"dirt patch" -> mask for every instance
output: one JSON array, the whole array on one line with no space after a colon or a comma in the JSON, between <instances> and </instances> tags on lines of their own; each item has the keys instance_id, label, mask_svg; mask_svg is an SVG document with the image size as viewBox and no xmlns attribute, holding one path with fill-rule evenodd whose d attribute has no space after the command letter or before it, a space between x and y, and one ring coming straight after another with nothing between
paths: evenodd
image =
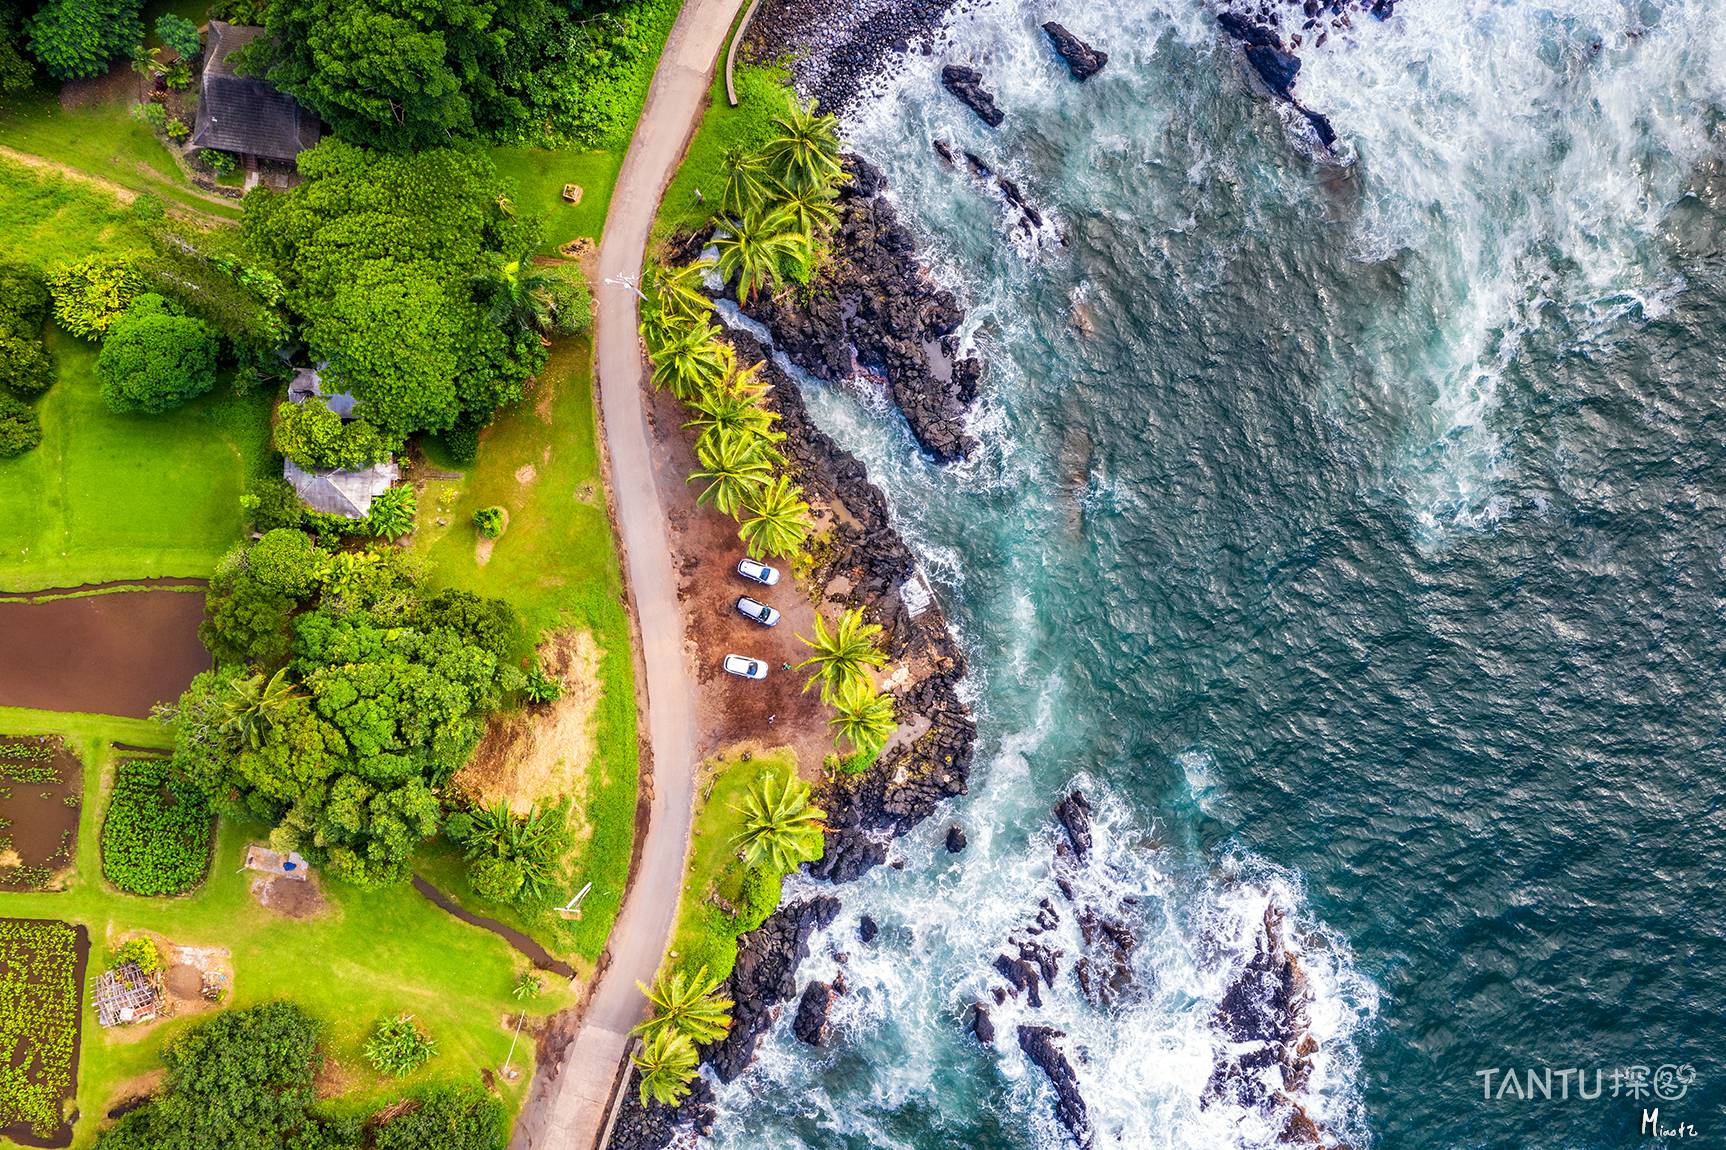
<instances>
[{"instance_id":1,"label":"dirt patch","mask_svg":"<svg viewBox=\"0 0 1726 1150\"><path fill-rule=\"evenodd\" d=\"M97 77L68 81L62 85L59 95L59 103L63 109L70 110L135 102L145 98L144 78L124 65L116 65L108 73Z\"/></svg>"},{"instance_id":2,"label":"dirt patch","mask_svg":"<svg viewBox=\"0 0 1726 1150\"><path fill-rule=\"evenodd\" d=\"M595 750L594 711L599 699L598 670L601 652L589 631L567 629L552 633L538 650L542 670L563 685L563 695L554 703L529 708L514 714L492 717L478 749L454 779L454 785L473 800L487 804L502 800L518 813L525 813L535 802L585 794Z\"/></svg>"},{"instance_id":3,"label":"dirt patch","mask_svg":"<svg viewBox=\"0 0 1726 1150\"><path fill-rule=\"evenodd\" d=\"M321 912L326 904L315 880L309 881L279 875L255 879L251 886L251 893L260 906L289 918L298 919L309 919Z\"/></svg>"},{"instance_id":4,"label":"dirt patch","mask_svg":"<svg viewBox=\"0 0 1726 1150\"><path fill-rule=\"evenodd\" d=\"M20 737L0 735L0 890L25 891L61 889L73 861L83 786L81 762L59 738L42 736Z\"/></svg>"},{"instance_id":5,"label":"dirt patch","mask_svg":"<svg viewBox=\"0 0 1726 1150\"><path fill-rule=\"evenodd\" d=\"M536 466L530 463L522 466L513 473L518 484L529 485L536 481L538 473Z\"/></svg>"},{"instance_id":6,"label":"dirt patch","mask_svg":"<svg viewBox=\"0 0 1726 1150\"><path fill-rule=\"evenodd\" d=\"M500 508L503 515L498 534L499 538L491 538L476 530L475 549L475 560L478 565L485 566L489 561L495 549L503 534L507 532L510 520L510 513L508 508Z\"/></svg>"},{"instance_id":7,"label":"dirt patch","mask_svg":"<svg viewBox=\"0 0 1726 1150\"><path fill-rule=\"evenodd\" d=\"M147 718L154 703L176 699L195 675L212 664L196 633L204 615L204 597L201 593L153 588L36 602L0 601L0 679L0 705Z\"/></svg>"}]
</instances>

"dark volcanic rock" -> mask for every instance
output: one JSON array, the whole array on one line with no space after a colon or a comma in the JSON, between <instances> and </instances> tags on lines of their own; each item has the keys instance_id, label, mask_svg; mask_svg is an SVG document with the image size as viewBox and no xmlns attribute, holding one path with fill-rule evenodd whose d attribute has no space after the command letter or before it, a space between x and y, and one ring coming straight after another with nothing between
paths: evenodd
<instances>
[{"instance_id":1,"label":"dark volcanic rock","mask_svg":"<svg viewBox=\"0 0 1726 1150\"><path fill-rule=\"evenodd\" d=\"M1109 58L1107 53L1093 48L1068 31L1064 26L1057 22L1050 21L1043 24L1042 28L1052 41L1056 51L1067 63L1073 77L1081 83L1102 70Z\"/></svg>"},{"instance_id":2,"label":"dark volcanic rock","mask_svg":"<svg viewBox=\"0 0 1726 1150\"><path fill-rule=\"evenodd\" d=\"M819 861L807 865L808 874L835 883L843 883L856 880L873 867L887 861L887 845L854 827L829 834L825 853Z\"/></svg>"},{"instance_id":3,"label":"dark volcanic rock","mask_svg":"<svg viewBox=\"0 0 1726 1150\"><path fill-rule=\"evenodd\" d=\"M1286 99L1292 99L1293 87L1301 66L1300 59L1275 47L1255 44L1246 49L1246 58L1271 92Z\"/></svg>"},{"instance_id":4,"label":"dark volcanic rock","mask_svg":"<svg viewBox=\"0 0 1726 1150\"><path fill-rule=\"evenodd\" d=\"M691 1135L710 1133L717 1114L714 1092L707 1080L699 1076L692 1082L690 1094L675 1108L653 1101L644 1107L640 1101L639 1070L632 1070L620 1103L618 1118L607 1146L611 1150L665 1150L676 1141L687 1141Z\"/></svg>"},{"instance_id":5,"label":"dark volcanic rock","mask_svg":"<svg viewBox=\"0 0 1726 1150\"><path fill-rule=\"evenodd\" d=\"M998 127L1004 120L1005 116L995 104L993 96L982 86L984 75L979 70L962 65L948 65L942 67L941 82L946 89L965 104L990 127Z\"/></svg>"},{"instance_id":6,"label":"dark volcanic rock","mask_svg":"<svg viewBox=\"0 0 1726 1150\"><path fill-rule=\"evenodd\" d=\"M1082 792L1076 789L1056 803L1054 813L1065 831L1076 857L1081 860L1087 858L1092 848L1091 819L1092 810Z\"/></svg>"},{"instance_id":7,"label":"dark volcanic rock","mask_svg":"<svg viewBox=\"0 0 1726 1150\"><path fill-rule=\"evenodd\" d=\"M1322 146L1328 150L1336 142L1337 134L1327 117L1304 107L1295 96L1294 88L1302 63L1289 49L1300 45L1301 35L1294 36L1292 45L1285 45L1273 29L1235 12L1225 11L1217 15L1218 23L1229 36L1245 45L1245 58L1272 95L1286 102L1305 118ZM1305 10L1310 27L1317 15L1328 9L1316 0L1306 0ZM1386 17L1395 0L1374 0L1387 5ZM1335 13L1341 5L1333 0L1328 10ZM1324 36L1322 30L1316 42L1323 44Z\"/></svg>"},{"instance_id":8,"label":"dark volcanic rock","mask_svg":"<svg viewBox=\"0 0 1726 1150\"><path fill-rule=\"evenodd\" d=\"M1018 1043L1028 1058L1046 1074L1056 1095L1056 1116L1081 1148L1091 1148L1094 1137L1085 1102L1079 1090L1076 1074L1067 1058L1054 1040L1065 1035L1052 1027L1036 1025L1020 1025L1017 1029Z\"/></svg>"},{"instance_id":9,"label":"dark volcanic rock","mask_svg":"<svg viewBox=\"0 0 1726 1150\"><path fill-rule=\"evenodd\" d=\"M1218 23L1231 37L1248 45L1274 48L1281 51L1283 47L1281 40L1272 29L1231 11L1224 11L1217 16Z\"/></svg>"},{"instance_id":10,"label":"dark volcanic rock","mask_svg":"<svg viewBox=\"0 0 1726 1150\"><path fill-rule=\"evenodd\" d=\"M878 925L874 919L866 914L859 918L858 929L858 935L859 941L866 944L872 942L878 933Z\"/></svg>"},{"instance_id":11,"label":"dark volcanic rock","mask_svg":"<svg viewBox=\"0 0 1726 1150\"><path fill-rule=\"evenodd\" d=\"M848 163L855 177L839 196L840 226L833 239L833 258L807 299L778 299L765 292L754 296L744 310L772 331L776 345L806 372L829 383L849 380L861 369L883 379L921 448L939 463L964 458L977 444L965 427L969 404L975 399L983 365L974 358L959 359L955 332L965 315L952 293L938 286L917 261L914 239L884 195L878 170L854 157Z\"/></svg>"},{"instance_id":12,"label":"dark volcanic rock","mask_svg":"<svg viewBox=\"0 0 1726 1150\"><path fill-rule=\"evenodd\" d=\"M985 1045L992 1045L994 1041L996 1032L992 1019L986 1006L980 1003L974 1004L971 1025L972 1032L979 1042Z\"/></svg>"},{"instance_id":13,"label":"dark volcanic rock","mask_svg":"<svg viewBox=\"0 0 1726 1150\"><path fill-rule=\"evenodd\" d=\"M821 1046L825 1044L829 1035L828 1015L837 992L834 986L823 982L813 981L806 986L800 999L793 1023L793 1032L796 1038L808 1045Z\"/></svg>"},{"instance_id":14,"label":"dark volcanic rock","mask_svg":"<svg viewBox=\"0 0 1726 1150\"><path fill-rule=\"evenodd\" d=\"M725 995L733 1000L733 1026L724 1039L703 1048L703 1058L723 1081L732 1081L750 1064L761 1036L770 1028L782 1004L796 994L795 970L808 953L808 938L817 929L830 925L839 908L838 900L830 896L821 896L783 906L765 921L761 927L740 938L738 961L725 985Z\"/></svg>"},{"instance_id":15,"label":"dark volcanic rock","mask_svg":"<svg viewBox=\"0 0 1726 1150\"><path fill-rule=\"evenodd\" d=\"M949 853L958 853L964 850L967 845L967 838L963 828L956 823L949 826L945 839L945 847Z\"/></svg>"}]
</instances>

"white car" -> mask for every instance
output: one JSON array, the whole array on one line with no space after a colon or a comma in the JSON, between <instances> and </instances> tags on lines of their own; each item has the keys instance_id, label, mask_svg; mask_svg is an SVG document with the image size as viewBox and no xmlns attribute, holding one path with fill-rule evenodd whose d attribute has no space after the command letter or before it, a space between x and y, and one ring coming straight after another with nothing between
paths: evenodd
<instances>
[{"instance_id":1,"label":"white car","mask_svg":"<svg viewBox=\"0 0 1726 1150\"><path fill-rule=\"evenodd\" d=\"M736 569L738 574L745 578L765 586L775 586L779 580L780 574L777 569L749 558L745 558L739 561Z\"/></svg>"},{"instance_id":2,"label":"white car","mask_svg":"<svg viewBox=\"0 0 1726 1150\"><path fill-rule=\"evenodd\" d=\"M765 679L767 672L767 666L765 662L735 654L729 654L724 657L723 668L727 673L748 679L757 680Z\"/></svg>"},{"instance_id":3,"label":"white car","mask_svg":"<svg viewBox=\"0 0 1726 1150\"><path fill-rule=\"evenodd\" d=\"M779 611L748 596L740 596L736 602L736 608L742 615L763 626L770 627L775 626L781 617Z\"/></svg>"}]
</instances>

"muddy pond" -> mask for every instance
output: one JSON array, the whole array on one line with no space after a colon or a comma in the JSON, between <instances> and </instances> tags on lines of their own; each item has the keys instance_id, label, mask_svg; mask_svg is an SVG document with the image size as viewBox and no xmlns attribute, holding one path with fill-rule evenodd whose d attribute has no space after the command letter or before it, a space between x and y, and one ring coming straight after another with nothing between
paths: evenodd
<instances>
[{"instance_id":1,"label":"muddy pond","mask_svg":"<svg viewBox=\"0 0 1726 1150\"><path fill-rule=\"evenodd\" d=\"M20 891L54 889L60 884L60 875L72 864L82 791L81 761L57 738L0 735L0 890Z\"/></svg>"},{"instance_id":2,"label":"muddy pond","mask_svg":"<svg viewBox=\"0 0 1726 1150\"><path fill-rule=\"evenodd\" d=\"M56 592L37 592L30 598L0 599L0 706L147 718L154 703L175 700L193 677L212 663L196 634L205 607L201 588L186 589L185 580L139 588L43 600Z\"/></svg>"}]
</instances>

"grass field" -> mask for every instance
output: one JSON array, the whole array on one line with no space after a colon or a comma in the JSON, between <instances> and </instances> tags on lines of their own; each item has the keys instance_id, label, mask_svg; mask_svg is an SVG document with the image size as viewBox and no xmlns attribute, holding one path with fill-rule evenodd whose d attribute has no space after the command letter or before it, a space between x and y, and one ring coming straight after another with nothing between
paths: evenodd
<instances>
[{"instance_id":1,"label":"grass field","mask_svg":"<svg viewBox=\"0 0 1726 1150\"><path fill-rule=\"evenodd\" d=\"M241 1006L278 997L294 999L326 1024L326 1049L334 1061L339 1110L365 1111L421 1082L500 1068L508 1051L515 1004L509 992L527 963L500 939L451 918L405 885L370 892L326 883L327 908L313 918L292 921L257 906L249 891L252 874L238 870L245 844L266 830L223 822L210 877L195 894L175 899L147 899L118 894L99 880L98 828L114 758L109 741L155 746L165 742L161 727L142 721L0 709L0 732L66 734L87 764L75 878L63 893L0 894L0 917L56 918L86 924L92 936L92 977L100 971L107 945L129 931L146 927L181 945L219 946L229 949L236 974L230 1004ZM88 1146L107 1105L129 1082L159 1067L160 1042L194 1020L169 1020L144 1033L123 1028L104 1032L86 1008L77 1098L81 1115L73 1145ZM438 1039L439 1053L425 1068L400 1080L377 1075L362 1059L363 1042L377 1019L408 1010ZM553 979L529 1013L542 1015L567 1005L570 997ZM528 1078L499 1084L511 1109L520 1106ZM517 1067L531 1068L531 1043L522 1043L514 1052Z\"/></svg>"},{"instance_id":2,"label":"grass field","mask_svg":"<svg viewBox=\"0 0 1726 1150\"><path fill-rule=\"evenodd\" d=\"M268 454L268 396L236 397L224 387L177 411L155 415L115 415L101 402L93 373L96 347L53 330L50 343L58 361L58 382L36 406L45 432L42 445L24 455L0 461L0 520L8 524L0 554L0 590L15 592L119 579L208 575L219 555L239 539L243 525L239 497Z\"/></svg>"},{"instance_id":3,"label":"grass field","mask_svg":"<svg viewBox=\"0 0 1726 1150\"><path fill-rule=\"evenodd\" d=\"M698 784L700 796L693 821L684 883L667 963L691 971L703 965L711 976L722 978L730 973L737 956L736 937L756 927L778 905L782 876L761 875L754 881L766 883L766 896L750 899L745 889L748 873L733 842L743 823L738 806L751 787L768 776L783 780L796 773L796 754L791 747L763 748L735 748L704 763ZM715 893L741 912L736 916L728 914L708 900Z\"/></svg>"},{"instance_id":4,"label":"grass field","mask_svg":"<svg viewBox=\"0 0 1726 1150\"><path fill-rule=\"evenodd\" d=\"M588 793L576 800L593 832L577 859L574 888L593 881L581 921L567 922L552 915L532 933L561 935L561 945L592 959L602 948L620 904L632 845L638 762L635 693L630 628L600 472L588 340L559 341L534 390L483 434L478 462L459 479L430 479L419 499L420 519L413 546L431 561L434 583L507 599L536 633L569 626L591 632L600 649L599 677L602 692L595 718L596 755ZM494 504L508 509L508 528L481 564L472 512Z\"/></svg>"},{"instance_id":5,"label":"grass field","mask_svg":"<svg viewBox=\"0 0 1726 1150\"><path fill-rule=\"evenodd\" d=\"M551 150L525 147L493 147L489 152L500 173L517 185L516 207L520 212L541 214L545 223L545 246L554 249L581 237L597 240L601 233L623 157L623 149L600 151ZM583 190L580 202L572 206L561 198L564 184L573 182Z\"/></svg>"}]
</instances>

